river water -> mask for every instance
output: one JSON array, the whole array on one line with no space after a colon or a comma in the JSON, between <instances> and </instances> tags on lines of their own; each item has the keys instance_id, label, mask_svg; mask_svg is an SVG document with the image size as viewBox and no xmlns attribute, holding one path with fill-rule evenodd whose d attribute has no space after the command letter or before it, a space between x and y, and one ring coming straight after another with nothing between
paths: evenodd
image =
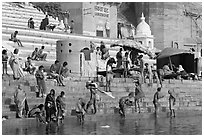
<instances>
[{"instance_id":1,"label":"river water","mask_svg":"<svg viewBox=\"0 0 204 137\"><path fill-rule=\"evenodd\" d=\"M129 118L127 117L124 119L117 116L111 118L86 121L82 126L78 123L75 117L69 117L65 119L64 123L58 125L54 123L45 125L46 124L37 123L35 119L29 119L7 120L2 122L2 134L5 135L43 135L47 134L54 135L155 135L159 134L164 135L202 135L202 114L197 115L189 116L178 116L174 118L165 117L161 117L155 118L156 117L142 118L132 118L134 117Z\"/></svg>"}]
</instances>

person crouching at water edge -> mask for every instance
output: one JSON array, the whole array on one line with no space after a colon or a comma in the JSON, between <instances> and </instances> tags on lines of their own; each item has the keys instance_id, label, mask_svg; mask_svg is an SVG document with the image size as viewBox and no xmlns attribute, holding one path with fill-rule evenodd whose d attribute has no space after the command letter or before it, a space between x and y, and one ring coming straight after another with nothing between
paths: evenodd
<instances>
[{"instance_id":1,"label":"person crouching at water edge","mask_svg":"<svg viewBox=\"0 0 204 137\"><path fill-rule=\"evenodd\" d=\"M132 92L127 95L129 96L125 96L121 98L120 97L119 104L119 112L122 117L125 117L125 108L128 106L133 106L133 102L135 101L131 101L134 99L134 94L136 93Z\"/></svg>"},{"instance_id":2,"label":"person crouching at water edge","mask_svg":"<svg viewBox=\"0 0 204 137\"><path fill-rule=\"evenodd\" d=\"M47 122L43 119L45 119L45 115L44 106L45 105L41 104L37 106L35 106L29 111L28 116L30 118L35 117L37 121L44 123L42 124L47 124Z\"/></svg>"},{"instance_id":3,"label":"person crouching at water edge","mask_svg":"<svg viewBox=\"0 0 204 137\"><path fill-rule=\"evenodd\" d=\"M48 122L49 123L52 119L52 121L56 121L56 112L55 97L55 90L53 89L51 89L49 94L46 96L45 103L46 118L46 122Z\"/></svg>"},{"instance_id":4,"label":"person crouching at water edge","mask_svg":"<svg viewBox=\"0 0 204 137\"><path fill-rule=\"evenodd\" d=\"M156 93L154 95L153 102L155 109L155 116L157 116L158 110L160 105L159 100L165 96L161 94L161 87L158 87Z\"/></svg>"},{"instance_id":5,"label":"person crouching at water edge","mask_svg":"<svg viewBox=\"0 0 204 137\"><path fill-rule=\"evenodd\" d=\"M176 99L176 95L174 91L174 89L170 89L168 92L169 96L170 94L169 99L169 105L170 113L170 117L175 117L175 105Z\"/></svg>"},{"instance_id":6,"label":"person crouching at water edge","mask_svg":"<svg viewBox=\"0 0 204 137\"><path fill-rule=\"evenodd\" d=\"M83 98L79 98L76 105L76 110L77 120L81 123L85 122L84 121L86 110L86 102Z\"/></svg>"},{"instance_id":7,"label":"person crouching at water edge","mask_svg":"<svg viewBox=\"0 0 204 137\"><path fill-rule=\"evenodd\" d=\"M63 118L64 119L66 111L65 108L66 108L65 99L65 92L63 91L61 91L60 95L57 97L56 101L57 111L57 115L59 121L60 119L62 123Z\"/></svg>"}]
</instances>

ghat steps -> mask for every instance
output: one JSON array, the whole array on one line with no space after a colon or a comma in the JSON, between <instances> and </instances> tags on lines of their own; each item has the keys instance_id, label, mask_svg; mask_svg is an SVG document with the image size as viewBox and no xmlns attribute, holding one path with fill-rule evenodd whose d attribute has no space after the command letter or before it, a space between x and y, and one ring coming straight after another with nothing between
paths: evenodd
<instances>
[{"instance_id":1,"label":"ghat steps","mask_svg":"<svg viewBox=\"0 0 204 137\"><path fill-rule=\"evenodd\" d=\"M168 92L167 94L168 89L174 87L177 94L178 92L178 97L176 101L176 105L178 110L202 110L202 96L201 92L202 88L202 84L201 81L196 81L184 80L182 84L180 80L173 80L170 84L166 81L164 81L164 87L162 88L162 92L165 96L161 101L161 112L168 112ZM52 88L56 90L56 95L59 95L61 91L65 91L68 114L69 115L71 114L71 110L75 108L75 105L78 98L81 97L89 98L90 92L85 87L85 82L92 79L88 78L72 78L65 80L66 87L55 86L55 82L51 80L46 80L47 89L48 93ZM134 85L131 79L127 78L127 79L120 78L122 79L115 78L111 86L112 94L117 98L113 99L103 94L99 94L101 98L100 107L97 114L112 114L118 112L118 101L120 97L125 96L130 92L134 91ZM11 119L15 116L13 111L15 110L14 106L13 98L13 94L18 83L12 80L8 80L4 81L3 79L2 84L2 93L3 115L9 115ZM24 90L26 91L28 99L28 103L31 109L35 105L45 102L43 98L36 98L36 94L34 88L36 85L36 81L34 77L30 76L25 78L24 83ZM154 111L152 100L153 100L153 96L156 90L156 84L153 84L153 87L149 87L147 84L143 84L142 87L146 97L144 98L143 102L140 103L141 107L141 112L150 113ZM134 109L135 108L131 107L127 109L127 113L134 113ZM100 89L104 90L104 87L100 87Z\"/></svg>"}]
</instances>

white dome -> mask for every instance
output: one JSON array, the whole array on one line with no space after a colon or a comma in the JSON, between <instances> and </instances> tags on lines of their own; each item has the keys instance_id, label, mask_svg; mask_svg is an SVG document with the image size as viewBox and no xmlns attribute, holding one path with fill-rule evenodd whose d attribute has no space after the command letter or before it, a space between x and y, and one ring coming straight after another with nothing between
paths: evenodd
<instances>
[{"instance_id":1,"label":"white dome","mask_svg":"<svg viewBox=\"0 0 204 137\"><path fill-rule=\"evenodd\" d=\"M151 36L151 32L150 27L145 21L145 17L144 16L142 12L142 14L141 21L138 25L136 29L136 36L145 36L143 35L147 36Z\"/></svg>"}]
</instances>

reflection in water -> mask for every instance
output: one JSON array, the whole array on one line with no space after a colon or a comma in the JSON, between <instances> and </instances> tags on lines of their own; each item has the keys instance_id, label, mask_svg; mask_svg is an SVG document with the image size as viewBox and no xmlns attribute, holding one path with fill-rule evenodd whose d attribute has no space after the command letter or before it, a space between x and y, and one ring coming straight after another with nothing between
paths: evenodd
<instances>
[{"instance_id":1,"label":"reflection in water","mask_svg":"<svg viewBox=\"0 0 204 137\"><path fill-rule=\"evenodd\" d=\"M123 130L125 130L124 126L125 128L125 119L123 118L122 117L119 121L119 129L120 133L125 133L125 131Z\"/></svg>"},{"instance_id":2,"label":"reflection in water","mask_svg":"<svg viewBox=\"0 0 204 137\"><path fill-rule=\"evenodd\" d=\"M2 128L3 135L9 135L13 134L20 135L35 135L33 134L42 135L46 134L49 135L84 135L82 134L91 135L89 134L96 135L115 134L119 135L122 134L129 135L156 134L161 134L165 135L172 134L202 134L202 115L195 115L197 116L179 117L173 118L165 117L161 118L161 117L156 118L152 117L144 119L144 118L138 119L140 118L117 118L109 119L103 120L105 119L100 119L97 121L86 121L82 126L77 122L76 118L70 117L72 118L66 118L64 122L59 124L53 123L45 125L45 124L38 123L34 120L28 119L23 119L18 121L16 120L11 120L3 121ZM110 128L100 128L106 125Z\"/></svg>"},{"instance_id":3,"label":"reflection in water","mask_svg":"<svg viewBox=\"0 0 204 137\"><path fill-rule=\"evenodd\" d=\"M170 117L169 120L169 131L171 134L175 134L174 130L175 131L174 129L175 119L175 118Z\"/></svg>"},{"instance_id":4,"label":"reflection in water","mask_svg":"<svg viewBox=\"0 0 204 137\"><path fill-rule=\"evenodd\" d=\"M51 135L49 134L56 135L59 133L60 124L59 127L57 123L49 123L51 124L47 124L46 127L46 135Z\"/></svg>"},{"instance_id":5,"label":"reflection in water","mask_svg":"<svg viewBox=\"0 0 204 137\"><path fill-rule=\"evenodd\" d=\"M160 126L158 120L158 119L155 115L154 124L154 133L155 135L159 133L157 132L160 131Z\"/></svg>"}]
</instances>

